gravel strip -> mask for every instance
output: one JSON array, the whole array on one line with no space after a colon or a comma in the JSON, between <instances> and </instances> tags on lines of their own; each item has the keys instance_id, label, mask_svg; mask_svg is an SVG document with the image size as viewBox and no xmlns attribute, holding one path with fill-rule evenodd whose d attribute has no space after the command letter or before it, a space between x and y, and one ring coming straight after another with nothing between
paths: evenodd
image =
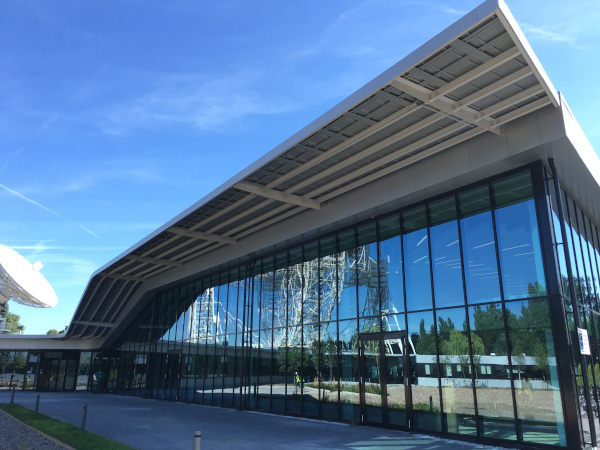
<instances>
[{"instance_id":1,"label":"gravel strip","mask_svg":"<svg viewBox=\"0 0 600 450\"><path fill-rule=\"evenodd\" d=\"M50 450L64 450L65 447L60 446L51 441L36 431L24 425L0 409L0 450L12 450L16 449L25 450L35 450L39 449Z\"/></svg>"}]
</instances>

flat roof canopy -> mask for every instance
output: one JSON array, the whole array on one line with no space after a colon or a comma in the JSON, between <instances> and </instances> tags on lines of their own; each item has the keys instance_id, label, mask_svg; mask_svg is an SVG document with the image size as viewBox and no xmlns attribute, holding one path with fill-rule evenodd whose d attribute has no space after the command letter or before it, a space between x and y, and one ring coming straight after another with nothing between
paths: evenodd
<instances>
[{"instance_id":1,"label":"flat roof canopy","mask_svg":"<svg viewBox=\"0 0 600 450\"><path fill-rule=\"evenodd\" d=\"M489 0L478 7L224 184L93 274L78 306L66 336L105 340L146 282L167 271L182 267L225 246L233 246L256 233L307 210L319 210L324 203L484 133L503 134L505 124L550 105L559 107L560 99L507 8L501 0Z\"/></svg>"}]
</instances>

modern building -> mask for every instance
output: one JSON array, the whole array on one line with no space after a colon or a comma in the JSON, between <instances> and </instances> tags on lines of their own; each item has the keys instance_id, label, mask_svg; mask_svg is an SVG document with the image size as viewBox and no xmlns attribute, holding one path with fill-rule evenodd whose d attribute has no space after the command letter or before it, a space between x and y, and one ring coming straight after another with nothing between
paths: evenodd
<instances>
[{"instance_id":1,"label":"modern building","mask_svg":"<svg viewBox=\"0 0 600 450\"><path fill-rule=\"evenodd\" d=\"M80 386L96 391L373 425L526 448L551 446L577 448L595 444L600 428L598 412L600 314L600 163L563 98L552 85L503 1L488 0L220 187L93 274L66 333L51 338L1 337L0 348L26 351L32 386L42 390L70 390Z\"/></svg>"}]
</instances>

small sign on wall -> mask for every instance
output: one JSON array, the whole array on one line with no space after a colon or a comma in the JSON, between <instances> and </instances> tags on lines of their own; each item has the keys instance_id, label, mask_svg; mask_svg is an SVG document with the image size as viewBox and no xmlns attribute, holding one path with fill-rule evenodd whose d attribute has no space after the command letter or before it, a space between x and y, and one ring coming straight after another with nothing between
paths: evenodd
<instances>
[{"instance_id":1,"label":"small sign on wall","mask_svg":"<svg viewBox=\"0 0 600 450\"><path fill-rule=\"evenodd\" d=\"M591 355L589 342L588 333L586 329L577 328L579 340L580 348L580 353L583 355Z\"/></svg>"}]
</instances>

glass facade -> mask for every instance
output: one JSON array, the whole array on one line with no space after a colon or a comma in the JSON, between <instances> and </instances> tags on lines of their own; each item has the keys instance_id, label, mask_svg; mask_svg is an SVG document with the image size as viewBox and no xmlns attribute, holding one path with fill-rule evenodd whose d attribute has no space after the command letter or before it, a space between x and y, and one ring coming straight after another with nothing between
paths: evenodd
<instances>
[{"instance_id":1,"label":"glass facade","mask_svg":"<svg viewBox=\"0 0 600 450\"><path fill-rule=\"evenodd\" d=\"M566 310L566 320L570 335L571 349L571 363L573 368L577 393L576 398L580 432L583 436L583 442L588 445L597 446L595 441L600 435L600 422L598 408L600 401L600 325L600 306L599 302L600 286L600 231L572 196L561 188L559 192L550 188L551 195L552 217L557 261L560 280L562 309ZM589 344L589 355L582 352L579 333L580 329L587 333ZM548 185L553 181L548 174Z\"/></svg>"},{"instance_id":2,"label":"glass facade","mask_svg":"<svg viewBox=\"0 0 600 450\"><path fill-rule=\"evenodd\" d=\"M546 192L542 171L529 167L424 202L219 272L202 275L198 279L157 293L111 350L92 354L93 389L109 392L376 425L517 442L566 446L564 419L547 282L538 216L548 205L536 203L536 190ZM599 334L596 317L599 282L598 231L573 204L568 221L569 238L578 249L571 253L571 264L578 269L575 290L583 322L597 350ZM600 383L596 350L579 370L587 370L594 383ZM565 305L573 316L573 304L565 293ZM568 262L564 255L557 255L562 271ZM561 225L555 214L554 225Z\"/></svg>"}]
</instances>

